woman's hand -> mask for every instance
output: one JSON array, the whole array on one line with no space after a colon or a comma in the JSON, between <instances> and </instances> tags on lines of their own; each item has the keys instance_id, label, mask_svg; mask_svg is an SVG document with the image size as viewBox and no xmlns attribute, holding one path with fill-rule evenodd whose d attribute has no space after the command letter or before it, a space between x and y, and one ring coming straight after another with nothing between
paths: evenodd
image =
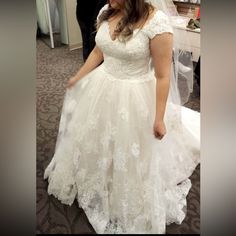
<instances>
[{"instance_id":1,"label":"woman's hand","mask_svg":"<svg viewBox=\"0 0 236 236\"><path fill-rule=\"evenodd\" d=\"M161 140L164 136L166 133L166 128L164 122L165 121L161 121L155 120L153 128L153 132L155 137Z\"/></svg>"},{"instance_id":2,"label":"woman's hand","mask_svg":"<svg viewBox=\"0 0 236 236\"><path fill-rule=\"evenodd\" d=\"M78 78L76 77L71 77L67 83L67 86L66 87L70 89L71 88L76 84L77 81L78 83Z\"/></svg>"}]
</instances>

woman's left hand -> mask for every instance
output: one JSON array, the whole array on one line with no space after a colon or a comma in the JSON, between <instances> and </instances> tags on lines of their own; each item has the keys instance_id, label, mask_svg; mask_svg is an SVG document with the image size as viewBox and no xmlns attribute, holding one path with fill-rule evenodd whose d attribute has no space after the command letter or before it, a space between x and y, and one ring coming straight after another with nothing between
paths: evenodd
<instances>
[{"instance_id":1,"label":"woman's left hand","mask_svg":"<svg viewBox=\"0 0 236 236\"><path fill-rule=\"evenodd\" d=\"M161 121L155 120L153 128L153 132L155 137L161 140L165 135L166 133L166 129L164 121Z\"/></svg>"}]
</instances>

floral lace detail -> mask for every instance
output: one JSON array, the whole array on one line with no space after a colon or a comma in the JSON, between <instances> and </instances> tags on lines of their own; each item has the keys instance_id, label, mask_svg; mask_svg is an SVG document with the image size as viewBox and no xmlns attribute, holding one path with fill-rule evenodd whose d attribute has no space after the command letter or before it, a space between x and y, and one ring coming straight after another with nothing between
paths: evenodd
<instances>
[{"instance_id":1,"label":"floral lace detail","mask_svg":"<svg viewBox=\"0 0 236 236\"><path fill-rule=\"evenodd\" d=\"M76 126L76 130L78 130L78 132L76 132L75 137L75 142L77 145L81 144L84 136L84 131L85 133L84 128L84 127L81 123L77 123Z\"/></svg>"},{"instance_id":2,"label":"floral lace detail","mask_svg":"<svg viewBox=\"0 0 236 236\"><path fill-rule=\"evenodd\" d=\"M106 132L101 136L101 140L100 141L103 146L104 149L107 149L109 145L111 139L111 135L106 133Z\"/></svg>"},{"instance_id":3,"label":"floral lace detail","mask_svg":"<svg viewBox=\"0 0 236 236\"><path fill-rule=\"evenodd\" d=\"M114 169L116 170L125 172L128 171L127 168L126 163L127 165L127 161L126 157L127 157L126 153L119 148L120 149L117 149L114 155L114 159L113 157L114 163Z\"/></svg>"},{"instance_id":4,"label":"floral lace detail","mask_svg":"<svg viewBox=\"0 0 236 236\"><path fill-rule=\"evenodd\" d=\"M174 34L173 33L173 28L170 23L170 21L168 17L163 11L159 10L157 10L157 11L150 21L148 23L143 29L144 31L150 39L154 38L157 34L161 34L166 32Z\"/></svg>"},{"instance_id":5,"label":"floral lace detail","mask_svg":"<svg viewBox=\"0 0 236 236\"><path fill-rule=\"evenodd\" d=\"M98 149L97 151L97 146L92 142L94 141L88 141L86 142L85 142L83 147L85 152L88 154L97 153Z\"/></svg>"},{"instance_id":6,"label":"floral lace detail","mask_svg":"<svg viewBox=\"0 0 236 236\"><path fill-rule=\"evenodd\" d=\"M93 116L89 118L88 123L88 129L91 130L96 130L97 128L97 124L99 117L99 115L95 115L97 116Z\"/></svg>"},{"instance_id":7,"label":"floral lace detail","mask_svg":"<svg viewBox=\"0 0 236 236\"><path fill-rule=\"evenodd\" d=\"M111 100L113 93L113 91L111 90L109 90L105 98L105 100L108 104L111 103L112 99Z\"/></svg>"},{"instance_id":8,"label":"floral lace detail","mask_svg":"<svg viewBox=\"0 0 236 236\"><path fill-rule=\"evenodd\" d=\"M79 169L81 157L81 150L80 152L79 148L75 148L77 149L74 151L72 160L75 168L75 172L77 172ZM81 172L80 174L82 174Z\"/></svg>"},{"instance_id":9,"label":"floral lace detail","mask_svg":"<svg viewBox=\"0 0 236 236\"><path fill-rule=\"evenodd\" d=\"M91 88L89 92L88 90L88 98L90 99L94 97L95 95L95 88Z\"/></svg>"},{"instance_id":10,"label":"floral lace detail","mask_svg":"<svg viewBox=\"0 0 236 236\"><path fill-rule=\"evenodd\" d=\"M186 212L186 208L187 204L186 197L192 185L190 179L187 179L173 189L170 189L165 192L166 202L168 202L167 209L167 220L166 224L168 225L175 222L178 224L180 224L183 220L185 218ZM178 216L177 218L176 220L176 216ZM173 197L174 195L174 199Z\"/></svg>"},{"instance_id":11,"label":"floral lace detail","mask_svg":"<svg viewBox=\"0 0 236 236\"><path fill-rule=\"evenodd\" d=\"M132 155L136 158L138 158L140 154L140 147L137 143L133 143L131 147L131 151Z\"/></svg>"},{"instance_id":12,"label":"floral lace detail","mask_svg":"<svg viewBox=\"0 0 236 236\"><path fill-rule=\"evenodd\" d=\"M102 158L97 160L97 162L98 168L99 168L105 171L108 170L111 164L112 160L108 157L104 157Z\"/></svg>"},{"instance_id":13,"label":"floral lace detail","mask_svg":"<svg viewBox=\"0 0 236 236\"><path fill-rule=\"evenodd\" d=\"M140 115L145 121L149 116L149 111L148 113L147 109L143 109L144 110L141 110Z\"/></svg>"},{"instance_id":14,"label":"floral lace detail","mask_svg":"<svg viewBox=\"0 0 236 236\"><path fill-rule=\"evenodd\" d=\"M129 113L126 108L122 107L124 108L121 108L118 112L118 113L120 116L122 120L127 121L128 121L129 117Z\"/></svg>"},{"instance_id":15,"label":"floral lace detail","mask_svg":"<svg viewBox=\"0 0 236 236\"><path fill-rule=\"evenodd\" d=\"M100 141L103 146L104 149L107 149L108 148L110 143L113 139L113 138L117 131L117 127L112 126L111 122L110 121L106 124L104 132L101 134L101 138Z\"/></svg>"}]
</instances>

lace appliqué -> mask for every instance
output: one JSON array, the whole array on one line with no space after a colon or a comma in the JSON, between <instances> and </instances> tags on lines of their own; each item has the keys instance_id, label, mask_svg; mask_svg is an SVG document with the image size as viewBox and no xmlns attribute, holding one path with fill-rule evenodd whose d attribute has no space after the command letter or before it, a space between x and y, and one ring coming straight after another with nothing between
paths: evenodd
<instances>
[{"instance_id":1,"label":"lace appliqu\u00e9","mask_svg":"<svg viewBox=\"0 0 236 236\"><path fill-rule=\"evenodd\" d=\"M122 120L127 121L128 121L129 117L129 113L126 108L122 107L124 108L121 108L118 112L118 113L120 116Z\"/></svg>"},{"instance_id":2,"label":"lace appliqu\u00e9","mask_svg":"<svg viewBox=\"0 0 236 236\"><path fill-rule=\"evenodd\" d=\"M110 141L112 141L114 136L117 132L117 127L112 126L111 122L108 122L105 127L105 129L101 136L100 141L103 146L104 149L107 149L110 143Z\"/></svg>"},{"instance_id":3,"label":"lace appliqu\u00e9","mask_svg":"<svg viewBox=\"0 0 236 236\"><path fill-rule=\"evenodd\" d=\"M124 172L128 171L127 166L127 161L126 156L127 158L126 152L122 151L119 147L119 149L117 149L114 155L113 162L114 160L114 169L118 171L122 171Z\"/></svg>"},{"instance_id":4,"label":"lace appliqu\u00e9","mask_svg":"<svg viewBox=\"0 0 236 236\"><path fill-rule=\"evenodd\" d=\"M158 10L150 21L149 21L147 26L143 28L149 38L151 39L155 37L157 34L161 34L167 32L174 34L173 33L173 29L171 25L168 17L165 13L160 10Z\"/></svg>"},{"instance_id":5,"label":"lace appliqu\u00e9","mask_svg":"<svg viewBox=\"0 0 236 236\"><path fill-rule=\"evenodd\" d=\"M136 158L138 158L140 154L140 147L137 143L133 143L131 147L131 151L132 155Z\"/></svg>"}]
</instances>

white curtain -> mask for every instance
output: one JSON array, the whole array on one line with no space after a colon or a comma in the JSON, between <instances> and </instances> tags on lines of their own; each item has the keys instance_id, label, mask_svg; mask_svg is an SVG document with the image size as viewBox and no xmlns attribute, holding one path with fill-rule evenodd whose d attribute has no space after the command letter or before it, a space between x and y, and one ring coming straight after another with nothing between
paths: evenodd
<instances>
[{"instance_id":1,"label":"white curtain","mask_svg":"<svg viewBox=\"0 0 236 236\"><path fill-rule=\"evenodd\" d=\"M37 18L38 25L42 33L47 34L49 33L49 26L47 12L46 5L46 1L44 0L36 0ZM52 27L53 33L60 32L60 28L59 17L58 7L59 1L57 0L49 0L49 6L51 18Z\"/></svg>"}]
</instances>

